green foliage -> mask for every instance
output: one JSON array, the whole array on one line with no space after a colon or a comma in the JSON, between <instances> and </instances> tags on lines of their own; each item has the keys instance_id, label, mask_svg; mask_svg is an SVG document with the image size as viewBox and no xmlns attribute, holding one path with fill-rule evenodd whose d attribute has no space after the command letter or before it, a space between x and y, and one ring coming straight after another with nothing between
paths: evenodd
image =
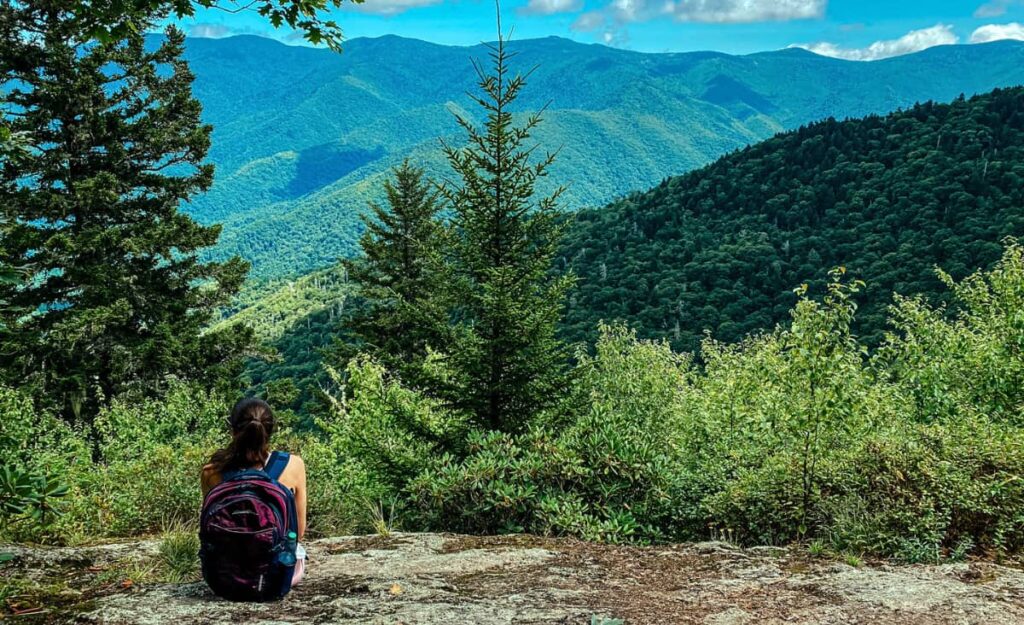
<instances>
[{"instance_id":1,"label":"green foliage","mask_svg":"<svg viewBox=\"0 0 1024 625\"><path fill-rule=\"evenodd\" d=\"M950 284L955 297L948 311L905 297L891 309L894 323L884 346L871 358L851 335L852 294L860 285L837 273L820 301L802 294L788 325L733 345L705 340L701 368L663 342L642 340L622 326L604 326L593 354L580 353L572 388L559 409L545 411L522 433L486 431L441 401L407 387L367 356L352 361L330 415L319 420L317 433L283 433L275 445L302 453L310 474L310 531L321 534L388 530L397 518L405 530L429 529L468 532L523 531L607 541L695 540L724 535L737 542L778 544L804 539L813 554L883 555L914 563L964 559L969 554L1014 555L1024 549L1024 427L1012 407L1024 406L1024 391L1015 379L1023 360L1017 299L1024 290L1024 249L1010 240L994 269ZM46 539L65 542L152 532L193 523L199 506L198 471L225 436L226 402L199 388L177 384L163 399L118 398L95 419L95 434L73 429L50 414L38 412L26 395L0 387L0 452L17 467L54 476L69 487L44 523L4 523L2 540ZM167 547L168 570L188 574L191 549L184 538ZM88 439L99 441L98 460L92 461Z\"/></svg>"},{"instance_id":2,"label":"green foliage","mask_svg":"<svg viewBox=\"0 0 1024 625\"><path fill-rule=\"evenodd\" d=\"M305 462L308 476L308 502L308 535L323 537L328 536L349 535L364 531L375 531L372 518L368 518L367 501L380 501L386 496L374 478L364 467L355 463L336 442L319 435L304 434L276 444L280 448L292 450L301 455Z\"/></svg>"},{"instance_id":3,"label":"green foliage","mask_svg":"<svg viewBox=\"0 0 1024 625\"><path fill-rule=\"evenodd\" d=\"M441 256L446 246L444 228L437 218L440 209L439 194L432 184L423 178L423 171L404 162L394 172L394 181L389 180L384 183L388 209L371 202L372 217L365 217L366 230L360 240L363 256L344 263L352 280L358 285L360 301L356 309L344 323L346 337L337 342L336 357L344 362L358 352L370 354L413 386L421 381L423 363L430 347L443 346L447 331L445 301L436 294L446 287Z\"/></svg>"},{"instance_id":4,"label":"green foliage","mask_svg":"<svg viewBox=\"0 0 1024 625\"><path fill-rule=\"evenodd\" d=\"M808 554L813 557L821 557L825 555L827 551L827 547L824 541L820 539L814 539L808 546Z\"/></svg>"},{"instance_id":5,"label":"green foliage","mask_svg":"<svg viewBox=\"0 0 1024 625\"><path fill-rule=\"evenodd\" d=\"M351 288L347 271L341 264L329 269L313 272L295 280L282 280L250 287L233 300L231 307L225 309L224 318L211 326L211 331L220 331L233 326L247 326L254 330L256 338L266 344L272 345L281 340L301 326L312 332L316 329L310 325L310 317L325 312L327 320L333 324L343 315Z\"/></svg>"},{"instance_id":6,"label":"green foliage","mask_svg":"<svg viewBox=\"0 0 1024 625\"><path fill-rule=\"evenodd\" d=\"M332 377L347 392L335 403L335 419L324 419L320 426L343 456L357 458L369 478L364 492L371 502L410 488L416 498L399 509L461 531L484 531L499 526L510 530L530 518L530 510L516 502L528 502L534 491L518 489L537 460L533 458L496 476L500 461L517 461L515 437L562 403L569 381L566 350L555 337L555 327L570 280L552 275L552 257L560 232L555 219L556 194L535 200L535 183L545 176L553 155L531 164L532 148L527 143L540 118L534 115L516 127L510 110L525 82L522 76L509 77L503 40L493 50L493 72L479 71L481 95L476 99L487 115L483 131L463 116L458 118L468 135L467 147L444 149L459 180L440 189L453 214L447 229L435 220L437 205L419 170L406 166L396 171L396 184L388 186L390 212L379 208L362 243L366 257L349 265L366 301L364 312L357 316L355 351L364 346L368 353L349 361L345 386L336 372ZM424 511L423 501L443 500L442 506Z\"/></svg>"},{"instance_id":7,"label":"green foliage","mask_svg":"<svg viewBox=\"0 0 1024 625\"><path fill-rule=\"evenodd\" d=\"M1024 252L1016 240L1009 240L1002 259L988 272L975 274L958 283L946 271L939 272L939 278L948 286L958 305L951 313L943 306L934 306L922 297L898 297L891 310L893 330L878 357L914 400L916 410L934 420L950 419L962 414L973 415L1019 426L1024 424L1021 408L1024 403L1024 364L1021 355L1024 339L1024 295L1020 290ZM950 353L955 359L933 360L935 353Z\"/></svg>"},{"instance_id":8,"label":"green foliage","mask_svg":"<svg viewBox=\"0 0 1024 625\"><path fill-rule=\"evenodd\" d=\"M442 187L452 224L442 228L425 175L436 173L437 159L398 170L362 241L366 259L274 288L269 298L242 297L232 317L202 333L243 280L243 263L203 261L220 232L178 213L178 204L210 185L209 128L201 127L178 32L145 47L142 36L112 28L98 44L78 46L94 33L77 20L42 20L35 2L0 6L0 68L10 84L0 142L0 200L5 208L0 254L4 370L10 383L32 376L19 391L0 386L0 539L66 542L191 527L199 508L198 471L224 439L227 402L213 381L230 372L249 337L248 323L284 357L249 363L251 385L286 409L310 404L318 388L340 389L311 429L282 432L274 445L302 453L310 473L310 532L390 531L395 518L407 529L568 535L610 542L700 539L710 535L753 544L807 541L819 553L890 555L911 562L1018 553L1024 548L1024 315L1024 250L1011 239L992 270L961 279L971 268L996 260L998 236L1021 231L1021 89L852 122L828 121L785 135L578 220L560 255L559 189L545 177L560 171L552 155L532 162L537 100L517 99L525 79L507 75L505 41L493 49L494 73L477 72L482 95L447 99L444 71L431 76L430 96L451 107L468 143L442 152L457 176ZM276 155L259 136L233 156L230 185L236 192L279 161L293 164L295 177L250 186L262 204L235 223L262 228L245 249L295 270L297 253L332 237L307 263L350 246L355 237L344 216L306 237L288 237L288 228L354 187L349 201L376 197L365 181L386 171L375 131L402 126L376 99L430 100L411 83L406 94L383 86L363 101L364 137L348 152L308 130L297 133L297 151ZM574 108L555 114L555 135L608 124L607 107L622 104L632 122L648 100L682 102L711 114L686 158L696 161L803 119L729 76L750 70L725 56L710 67L701 59L650 61L641 75L601 72L602 84L622 86L619 104L573 91L573 81L596 81L594 72L537 73L531 80L560 81ZM336 336L349 289L347 267L362 285L360 348L343 373L318 371L319 352ZM158 567L176 581L195 576L195 532L165 531ZM584 291L570 303L569 335L598 337L571 360L556 331L574 266L585 274ZM843 260L870 283L847 279L841 268L796 290L795 306L786 288ZM291 23L273 7L325 8L327 3L267 0L271 22ZM424 127L416 127L390 155L422 149ZM679 145L654 141L672 134L655 116L651 143L679 155ZM805 54L779 53L787 70L811 66ZM445 50L425 47L424 62L444 68ZM606 167L614 181L634 180L629 167ZM890 289L924 294L893 300L883 333ZM620 52L599 52L598 66L614 66ZM236 125L250 133L275 116ZM52 29L42 45L27 26ZM128 13L123 19L141 30L150 22ZM480 119L463 109L468 101L483 106ZM225 107L214 99L211 116L223 121ZM8 269L23 266L32 272L27 282ZM268 207L283 207L279 220L266 219ZM343 74L354 84L366 70Z\"/></svg>"},{"instance_id":9,"label":"green foliage","mask_svg":"<svg viewBox=\"0 0 1024 625\"><path fill-rule=\"evenodd\" d=\"M12 288L16 288L24 284L28 277L27 272L18 268L3 264L0 264L0 286ZM24 314L26 311L11 307L10 303L4 299L0 299L0 336L5 333L10 331L8 327L2 320L5 315ZM0 214L0 245L3 245L6 240L9 227L6 218Z\"/></svg>"},{"instance_id":10,"label":"green foliage","mask_svg":"<svg viewBox=\"0 0 1024 625\"><path fill-rule=\"evenodd\" d=\"M178 527L164 533L160 542L158 554L165 582L179 583L197 581L200 573L199 551L200 547L198 531L192 527Z\"/></svg>"},{"instance_id":11,"label":"green foliage","mask_svg":"<svg viewBox=\"0 0 1024 625\"><path fill-rule=\"evenodd\" d=\"M67 485L67 495L54 500L52 491L45 499L46 515L31 515L31 509L12 518L5 514L0 525L0 542L25 540L73 543L115 537L165 533L177 536L194 530L201 503L199 476L214 450L224 445L228 436L226 417L231 404L218 394L195 385L176 383L161 397L120 396L103 409L91 427L72 428L49 412L38 410L24 394L0 386L0 453L5 465ZM290 433L286 428L276 433L274 445L303 455L309 475L310 531L313 535L349 534L366 522L365 502L370 493L370 478L324 438ZM184 555L181 567L168 569L184 573ZM183 546L174 553L189 551Z\"/></svg>"},{"instance_id":12,"label":"green foliage","mask_svg":"<svg viewBox=\"0 0 1024 625\"><path fill-rule=\"evenodd\" d=\"M54 511L54 501L66 496L68 491L67 486L53 476L32 474L20 468L6 465L0 467L0 518L27 517L31 522L45 524L48 520L47 515L52 515Z\"/></svg>"},{"instance_id":13,"label":"green foliage","mask_svg":"<svg viewBox=\"0 0 1024 625\"><path fill-rule=\"evenodd\" d=\"M215 383L236 373L237 357L250 339L248 330L201 334L218 307L228 303L244 279L248 266L237 257L221 263L199 261L197 254L217 242L219 227L202 226L177 209L179 204L211 186L213 166L202 162L209 146L210 128L200 122L201 107L191 94L192 73L181 59L185 35L172 28L156 49L147 48L141 32L155 25L156 16L146 15L132 22L135 30L109 42L92 43L83 23L49 3L28 1L0 6L0 81L7 85L0 108L14 135L24 135L31 148L18 158L0 160L0 204L5 224L0 265L25 268L30 278L22 285L0 284L0 297L15 309L4 314L0 368L7 383L30 385L67 420L91 420L112 397L130 391L159 391L169 375Z\"/></svg>"},{"instance_id":14,"label":"green foliage","mask_svg":"<svg viewBox=\"0 0 1024 625\"><path fill-rule=\"evenodd\" d=\"M0 386L0 453L16 472L47 476L50 491L44 499L46 515L20 514L0 532L4 540L45 539L69 542L106 536L121 536L158 530L164 523L194 520L199 504L198 476L200 469L224 434L227 405L201 389L174 384L163 399L127 396L116 399L96 417L94 428L72 428L49 412L35 408L30 398Z\"/></svg>"},{"instance_id":15,"label":"green foliage","mask_svg":"<svg viewBox=\"0 0 1024 625\"><path fill-rule=\"evenodd\" d=\"M806 538L816 553L879 554L911 561L963 558L967 553L1018 553L1024 540L1021 510L1024 503L1024 427L1017 418L1024 399L1017 377L1024 354L1010 348L1020 341L1019 298L1024 286L1024 253L1012 240L993 270L950 283L957 313L952 317L911 298L893 307L893 331L874 357L851 333L859 284L836 270L820 302L801 286L790 324L734 344L705 340L700 368L662 342L646 341L620 326L603 326L594 355L580 354L568 411L550 412L522 434L485 431L454 419L451 409L388 378L383 368L367 360L352 363L346 393L337 403L335 417L324 421L328 440L369 478L375 498L396 497L405 527L469 532L523 531L609 541L687 540L723 534L743 543L777 544ZM457 453L444 453L438 443L450 436L465 442Z\"/></svg>"},{"instance_id":16,"label":"green foliage","mask_svg":"<svg viewBox=\"0 0 1024 625\"><path fill-rule=\"evenodd\" d=\"M624 320L643 337L668 339L676 350L696 351L706 330L722 341L732 342L785 321L794 301L789 288L808 278L813 289L823 288L828 267L845 266L868 283L855 331L872 347L883 341L887 309L894 291L949 301L951 295L933 269L937 264L958 279L999 259L1001 237L1024 234L1024 164L1024 88L1002 90L950 104L924 104L887 116L841 121L831 119L787 133L728 156L697 172L669 179L650 191L634 194L603 209L578 214L559 253L579 276L579 287L562 328L569 340L593 339L598 320Z\"/></svg>"},{"instance_id":17,"label":"green foliage","mask_svg":"<svg viewBox=\"0 0 1024 625\"><path fill-rule=\"evenodd\" d=\"M49 415L36 415L30 396L0 386L0 458L0 519L6 524L47 528L56 518L57 507L68 494L68 487L61 469L76 460L87 456L87 447L78 440L72 430Z\"/></svg>"},{"instance_id":18,"label":"green foliage","mask_svg":"<svg viewBox=\"0 0 1024 625\"><path fill-rule=\"evenodd\" d=\"M927 104L883 118L818 123L726 157L706 169L666 181L646 193L636 194L602 209L582 212L572 221L555 260L557 268L579 275L578 287L569 299L560 335L566 340L594 342L598 321L623 320L644 338L667 338L677 351L698 351L706 330L721 341L733 342L786 321L795 301L791 287L806 279L814 290L824 289L829 268L840 264L867 281L854 330L872 348L883 342L892 292L915 293L929 301L950 301L951 293L932 269L940 264L956 279L997 260L1001 237L1024 232L1019 161L1021 146L1020 89L1011 89L947 105ZM581 131L566 141L551 174L573 179L558 167L570 158ZM295 349L298 360L286 358L281 368L315 368L316 360ZM545 124L538 128L539 140L551 140L544 130L558 121L558 108L545 112ZM433 176L443 175L430 152L421 154ZM571 185L562 204L577 205L572 193L584 185ZM310 340L324 336L314 318ZM596 167L605 175L618 175L619 168ZM293 343L300 346L303 329L296 326ZM538 190L547 193L551 181L541 179ZM531 80L544 82L543 67ZM293 237L305 242L309 231Z\"/></svg>"},{"instance_id":19,"label":"green foliage","mask_svg":"<svg viewBox=\"0 0 1024 625\"><path fill-rule=\"evenodd\" d=\"M264 286L259 297L253 297L253 289L237 299L234 307L223 320L213 325L211 331L217 332L238 326L252 328L263 347L247 361L243 377L251 393L264 397L279 410L289 409L303 413L307 417L318 409L320 389L331 384L322 367L322 353L330 350L340 333L339 324L351 308L353 287L343 266L339 265L330 269L311 273L297 280L289 280Z\"/></svg>"},{"instance_id":20,"label":"green foliage","mask_svg":"<svg viewBox=\"0 0 1024 625\"><path fill-rule=\"evenodd\" d=\"M602 345L596 360L584 356L581 385L592 392L593 409L559 436L544 427L519 435L473 429L439 403L384 379L384 370L370 362L354 362L350 369L348 395L338 406L339 416L326 424L333 439L374 476L385 493L408 493L403 518L416 519L422 526L465 532L525 531L581 535L591 539L622 540L641 532L638 525L671 515L666 477L671 468L665 453L672 445L654 425L677 404L672 394L686 374L686 360L672 354L665 346L634 344L624 330L609 330L608 345ZM461 446L446 445L456 452L443 453L445 441L461 441ZM665 359L650 367L658 356Z\"/></svg>"},{"instance_id":21,"label":"green foliage","mask_svg":"<svg viewBox=\"0 0 1024 625\"><path fill-rule=\"evenodd\" d=\"M560 190L537 198L536 184L547 175L556 155L550 154L535 160L531 136L542 120L540 114L533 114L517 126L511 112L527 80L522 74L512 75L507 64L511 56L502 37L490 50L492 66L489 72L477 65L479 95L472 96L486 117L481 129L469 117L455 114L466 135L466 145L459 148L445 144L444 151L457 180L441 187L453 214L442 285L432 294L438 308L448 311L447 341L438 347L441 375L425 385L457 411L468 414L476 427L503 432L523 432L533 416L554 405L566 383L566 351L554 334L572 278L553 274L553 259L562 231L555 218Z\"/></svg>"},{"instance_id":22,"label":"green foliage","mask_svg":"<svg viewBox=\"0 0 1024 625\"><path fill-rule=\"evenodd\" d=\"M332 374L346 393L334 403L333 418L321 420L320 425L342 457L349 455L358 458L377 484L374 500L388 490L397 490L424 469L448 446L454 446L464 437L465 423L444 409L440 401L430 399L388 377L383 367L363 356L349 363L346 382L342 384L339 375L331 369Z\"/></svg>"},{"instance_id":23,"label":"green foliage","mask_svg":"<svg viewBox=\"0 0 1024 625\"><path fill-rule=\"evenodd\" d=\"M154 14L165 15L172 12L177 18L194 17L196 7L207 8L220 8L234 13L242 8L256 12L267 20L275 29L284 26L301 32L305 40L314 45L324 45L335 51L340 51L342 31L336 22L324 17L333 9L341 6L344 0L257 0L240 7L237 3L224 0L139 0L115 1L76 0L66 4L67 19L72 19L93 38L105 43L135 34L139 31L138 19L148 17ZM364 0L349 0L356 5Z\"/></svg>"}]
</instances>

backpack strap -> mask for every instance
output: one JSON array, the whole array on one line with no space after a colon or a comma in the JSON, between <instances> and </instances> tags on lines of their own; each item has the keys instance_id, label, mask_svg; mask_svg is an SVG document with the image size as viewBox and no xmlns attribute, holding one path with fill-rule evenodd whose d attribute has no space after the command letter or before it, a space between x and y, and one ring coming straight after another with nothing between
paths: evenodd
<instances>
[{"instance_id":1,"label":"backpack strap","mask_svg":"<svg viewBox=\"0 0 1024 625\"><path fill-rule=\"evenodd\" d=\"M221 476L221 482L227 482L243 476L258 475L264 474L263 472L257 469L238 469L224 472Z\"/></svg>"},{"instance_id":2,"label":"backpack strap","mask_svg":"<svg viewBox=\"0 0 1024 625\"><path fill-rule=\"evenodd\" d=\"M289 452L273 451L266 464L264 471L271 479L277 481L280 477L290 461L290 456Z\"/></svg>"}]
</instances>

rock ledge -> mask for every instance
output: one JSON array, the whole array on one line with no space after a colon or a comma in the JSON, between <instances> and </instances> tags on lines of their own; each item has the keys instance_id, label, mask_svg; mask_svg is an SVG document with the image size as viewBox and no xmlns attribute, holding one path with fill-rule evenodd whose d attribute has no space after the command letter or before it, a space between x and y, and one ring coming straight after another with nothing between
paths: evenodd
<instances>
[{"instance_id":1,"label":"rock ledge","mask_svg":"<svg viewBox=\"0 0 1024 625\"><path fill-rule=\"evenodd\" d=\"M720 542L644 548L611 546L525 536L485 538L429 534L397 534L390 537L346 537L309 542L310 566L307 580L282 603L258 605L234 604L213 598L202 584L112 584L69 610L46 610L19 618L19 622L72 622L102 625L155 625L329 623L481 625L548 623L590 624L593 617L622 619L628 624L690 623L707 625L812 624L1018 625L1024 622L1024 572L988 563L901 566L877 565L856 568L782 549L738 549ZM101 571L124 565L126 559L151 557L157 548L153 541L78 549L17 549L20 574L43 576L48 571Z\"/></svg>"}]
</instances>

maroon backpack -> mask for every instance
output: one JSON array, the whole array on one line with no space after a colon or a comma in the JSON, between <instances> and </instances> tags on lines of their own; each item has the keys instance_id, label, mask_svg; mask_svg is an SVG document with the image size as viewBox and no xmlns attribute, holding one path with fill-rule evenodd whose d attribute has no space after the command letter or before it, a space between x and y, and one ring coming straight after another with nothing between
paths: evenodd
<instances>
[{"instance_id":1,"label":"maroon backpack","mask_svg":"<svg viewBox=\"0 0 1024 625\"><path fill-rule=\"evenodd\" d=\"M289 453L274 451L263 470L226 471L222 476L222 482L209 491L204 500L200 520L200 554L203 578L214 593L223 598L235 601L269 601L281 599L290 591L295 566L298 523L293 493L277 481L289 462Z\"/></svg>"}]
</instances>

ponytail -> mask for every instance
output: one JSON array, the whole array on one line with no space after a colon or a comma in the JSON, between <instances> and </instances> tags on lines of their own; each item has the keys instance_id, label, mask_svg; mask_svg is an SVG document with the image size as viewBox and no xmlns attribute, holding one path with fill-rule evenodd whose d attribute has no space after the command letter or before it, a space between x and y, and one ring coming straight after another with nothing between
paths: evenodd
<instances>
[{"instance_id":1,"label":"ponytail","mask_svg":"<svg viewBox=\"0 0 1024 625\"><path fill-rule=\"evenodd\" d=\"M257 398L245 398L238 402L231 411L229 422L233 436L230 445L214 453L210 462L216 472L222 474L226 471L257 467L261 467L269 454L269 442L275 426L275 418L269 404Z\"/></svg>"}]
</instances>

